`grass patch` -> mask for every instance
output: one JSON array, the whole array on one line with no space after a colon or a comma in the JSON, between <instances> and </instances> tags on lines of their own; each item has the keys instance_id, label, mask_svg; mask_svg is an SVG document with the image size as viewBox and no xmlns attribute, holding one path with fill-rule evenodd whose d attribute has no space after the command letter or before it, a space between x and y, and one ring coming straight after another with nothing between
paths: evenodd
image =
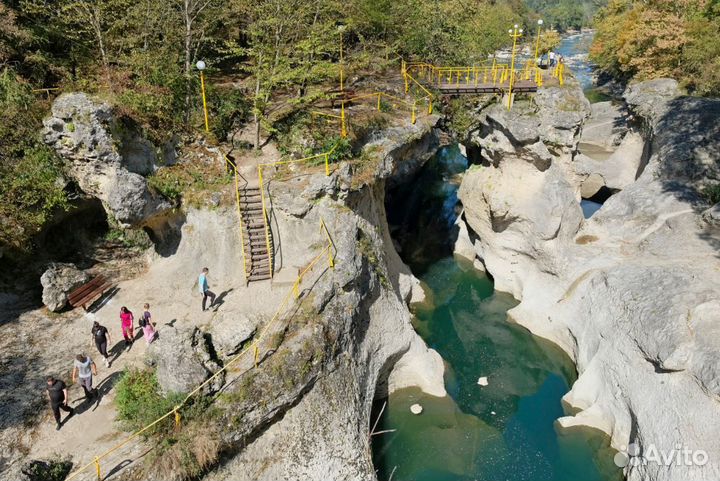
<instances>
[{"instance_id":1,"label":"grass patch","mask_svg":"<svg viewBox=\"0 0 720 481\"><path fill-rule=\"evenodd\" d=\"M147 178L149 186L156 192L161 194L175 203L182 201L190 205L203 206L214 193L221 192L234 181L232 176L214 164L207 164L200 162L186 162L161 168Z\"/></svg>"},{"instance_id":2,"label":"grass patch","mask_svg":"<svg viewBox=\"0 0 720 481\"><path fill-rule=\"evenodd\" d=\"M221 446L220 438L216 430L207 422L193 421L186 426L175 435L165 437L148 456L148 461L145 465L145 473L148 479L161 479L169 481L179 481L197 478L218 460Z\"/></svg>"}]
</instances>

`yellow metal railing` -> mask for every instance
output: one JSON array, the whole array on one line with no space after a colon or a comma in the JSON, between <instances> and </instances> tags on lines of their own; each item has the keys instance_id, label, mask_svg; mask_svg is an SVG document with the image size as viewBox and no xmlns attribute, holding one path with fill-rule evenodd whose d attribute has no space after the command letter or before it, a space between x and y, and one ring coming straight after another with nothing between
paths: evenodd
<instances>
[{"instance_id":1,"label":"yellow metal railing","mask_svg":"<svg viewBox=\"0 0 720 481\"><path fill-rule=\"evenodd\" d=\"M329 165L331 156L339 146L339 141L329 151L298 159L288 160L257 164L259 184L261 194L261 200L266 242L266 246L268 253L270 276L273 277L274 273L274 254L271 243L270 236L270 218L267 206L267 198L269 194L266 197L263 169L267 167L274 167L307 162L313 160L320 159L324 159L325 173L326 177L330 175L330 170Z\"/></svg>"},{"instance_id":2,"label":"yellow metal railing","mask_svg":"<svg viewBox=\"0 0 720 481\"><path fill-rule=\"evenodd\" d=\"M240 187L239 178L243 176L238 172L236 164L228 158L227 154L223 154L227 165L231 166L234 174L237 210L238 210L240 233L240 238L242 254L244 278L247 286L248 282L248 277L246 255L244 237L244 231L243 229L244 225L241 208L240 191ZM247 186L247 181L244 182Z\"/></svg>"},{"instance_id":3,"label":"yellow metal railing","mask_svg":"<svg viewBox=\"0 0 720 481\"><path fill-rule=\"evenodd\" d=\"M260 332L255 340L227 362L219 370L189 393L185 397L181 403L148 425L134 432L124 440L101 454L94 456L92 461L82 466L67 477L66 481L74 479L94 466L98 481L102 478L101 461L127 444L142 435L161 422L173 416L175 425L179 428L181 422L180 411L188 402L194 396L216 379L223 373L227 372L229 367L235 364L249 352L253 352L255 369L259 365L260 345L270 331L271 327L281 320L290 300L299 298L299 288L305 275L327 255L328 267L334 269L336 249L324 222L321 218L321 228L325 234L328 244L315 256L304 270L298 276L293 286L287 293L273 316Z\"/></svg>"}]
</instances>

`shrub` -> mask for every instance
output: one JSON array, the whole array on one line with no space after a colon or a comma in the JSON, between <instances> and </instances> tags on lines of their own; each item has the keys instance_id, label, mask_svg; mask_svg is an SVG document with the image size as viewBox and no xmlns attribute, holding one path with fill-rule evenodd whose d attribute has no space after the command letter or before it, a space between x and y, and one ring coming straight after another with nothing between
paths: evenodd
<instances>
[{"instance_id":1,"label":"shrub","mask_svg":"<svg viewBox=\"0 0 720 481\"><path fill-rule=\"evenodd\" d=\"M701 192L703 196L709 203L713 205L720 202L720 182L715 184L709 185L703 188Z\"/></svg>"},{"instance_id":2,"label":"shrub","mask_svg":"<svg viewBox=\"0 0 720 481\"><path fill-rule=\"evenodd\" d=\"M196 478L202 474L206 469L217 461L220 450L220 438L208 423L194 422L184 427L177 435L164 438L150 455L149 461L146 465L146 473L150 479L161 479L169 481L181 481L187 479Z\"/></svg>"},{"instance_id":3,"label":"shrub","mask_svg":"<svg viewBox=\"0 0 720 481\"><path fill-rule=\"evenodd\" d=\"M131 369L125 371L116 388L116 396L115 401L119 420L127 430L134 431L145 427L170 411L184 399L183 394L173 393L168 396L162 396L155 373L150 370ZM146 432L146 434L169 432L174 422L174 418L170 417Z\"/></svg>"}]
</instances>

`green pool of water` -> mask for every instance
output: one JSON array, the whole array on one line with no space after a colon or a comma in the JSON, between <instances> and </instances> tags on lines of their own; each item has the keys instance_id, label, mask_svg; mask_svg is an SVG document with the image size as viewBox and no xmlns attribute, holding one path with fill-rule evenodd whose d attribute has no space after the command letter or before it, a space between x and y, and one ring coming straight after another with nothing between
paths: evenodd
<instances>
[{"instance_id":1,"label":"green pool of water","mask_svg":"<svg viewBox=\"0 0 720 481\"><path fill-rule=\"evenodd\" d=\"M517 304L511 296L494 292L492 282L468 265L447 257L431 265L422 277L431 294L427 302L416 307L415 327L428 344L441 354L446 363L445 381L449 396L444 398L428 396L417 389L403 389L390 396L378 429L393 429L397 431L375 436L373 442L374 456L380 480L411 481L480 480L543 481L605 481L622 479L621 472L612 462L614 452L607 447L607 440L597 432L585 429L558 433L554 421L564 415L561 400L576 375L572 363L557 347L532 335L526 329L506 322L506 311ZM413 415L408 408L416 401L424 407L422 415ZM481 376L488 377L489 386L482 387L476 383Z\"/></svg>"}]
</instances>

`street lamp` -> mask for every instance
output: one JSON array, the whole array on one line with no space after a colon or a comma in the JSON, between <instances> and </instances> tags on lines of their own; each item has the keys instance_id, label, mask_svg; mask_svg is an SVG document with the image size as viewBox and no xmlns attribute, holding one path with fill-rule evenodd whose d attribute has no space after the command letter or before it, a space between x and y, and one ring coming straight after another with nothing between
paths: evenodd
<instances>
[{"instance_id":1,"label":"street lamp","mask_svg":"<svg viewBox=\"0 0 720 481\"><path fill-rule=\"evenodd\" d=\"M513 38L513 43L511 59L511 64L509 81L508 98L508 110L510 110L512 103L512 89L514 81L515 73L514 68L516 51L517 39L521 37L524 29L519 28L518 24L515 24L513 28L508 30L509 35Z\"/></svg>"},{"instance_id":2,"label":"street lamp","mask_svg":"<svg viewBox=\"0 0 720 481\"><path fill-rule=\"evenodd\" d=\"M543 23L544 23L542 19L539 19L537 23L538 25L537 36L535 54L536 63L540 64L539 59L539 43L540 35Z\"/></svg>"},{"instance_id":3,"label":"street lamp","mask_svg":"<svg viewBox=\"0 0 720 481\"><path fill-rule=\"evenodd\" d=\"M205 61L200 60L196 63L196 67L200 72L201 88L203 104L204 115L205 127L206 132L209 132L209 124L207 107L206 98L204 78L204 74L203 72L206 67Z\"/></svg>"}]
</instances>

